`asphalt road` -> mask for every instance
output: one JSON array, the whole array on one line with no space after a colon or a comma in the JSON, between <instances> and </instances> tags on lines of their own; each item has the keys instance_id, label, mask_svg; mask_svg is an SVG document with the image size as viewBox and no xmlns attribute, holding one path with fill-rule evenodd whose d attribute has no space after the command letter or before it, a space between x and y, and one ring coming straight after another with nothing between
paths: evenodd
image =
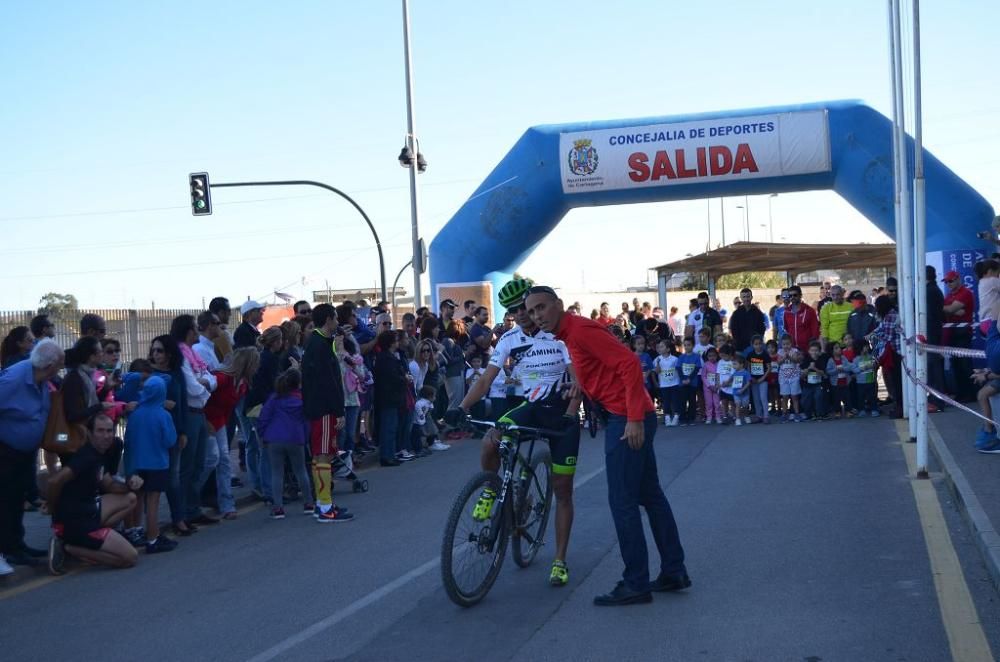
<instances>
[{"instance_id":1,"label":"asphalt road","mask_svg":"<svg viewBox=\"0 0 1000 662\"><path fill-rule=\"evenodd\" d=\"M938 661L952 659L922 528L901 447L892 422L882 419L742 427L660 428L656 445L662 480L677 518L694 586L683 594L657 595L653 604L619 608L594 608L592 597L611 588L620 575L621 563L607 506L601 442L585 437L577 476L576 519L570 550L571 585L557 590L546 585L552 546L545 548L533 567L521 571L508 559L491 594L475 608L462 609L449 602L441 586L438 558L444 522L455 494L477 465L478 448L470 441L402 467L368 471L371 492L353 495L345 482L336 487L338 501L358 514L355 522L323 526L299 514L293 503L286 521L271 521L262 507L249 508L239 520L201 531L170 554L147 558L129 572L86 568L7 597L0 588L0 660L307 660L683 660ZM947 524L987 641L993 650L1000 650L997 596L947 496L938 489Z\"/></svg>"}]
</instances>

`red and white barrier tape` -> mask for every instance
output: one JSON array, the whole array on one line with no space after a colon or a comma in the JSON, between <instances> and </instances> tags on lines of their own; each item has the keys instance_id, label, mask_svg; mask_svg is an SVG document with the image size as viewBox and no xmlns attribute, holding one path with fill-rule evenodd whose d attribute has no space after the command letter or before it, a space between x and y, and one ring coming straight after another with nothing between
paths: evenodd
<instances>
[{"instance_id":1,"label":"red and white barrier tape","mask_svg":"<svg viewBox=\"0 0 1000 662\"><path fill-rule=\"evenodd\" d=\"M967 348L961 348L932 345L912 337L905 339L906 344L910 345L914 345L920 350L933 353L951 356L962 357L985 359L986 357L985 351Z\"/></svg>"},{"instance_id":2,"label":"red and white barrier tape","mask_svg":"<svg viewBox=\"0 0 1000 662\"><path fill-rule=\"evenodd\" d=\"M928 393L945 402L952 406L967 412L993 426L995 422L981 413L970 408L947 395L935 389L925 382L918 379L906 365L905 361L901 361L904 371L911 381Z\"/></svg>"}]
</instances>

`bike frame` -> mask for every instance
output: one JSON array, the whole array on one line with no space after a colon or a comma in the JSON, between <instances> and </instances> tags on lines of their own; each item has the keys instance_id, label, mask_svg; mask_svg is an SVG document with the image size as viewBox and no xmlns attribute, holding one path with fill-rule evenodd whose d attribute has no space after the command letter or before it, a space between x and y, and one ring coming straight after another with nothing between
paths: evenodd
<instances>
[{"instance_id":1,"label":"bike frame","mask_svg":"<svg viewBox=\"0 0 1000 662\"><path fill-rule=\"evenodd\" d=\"M537 483L537 478L531 468L529 463L536 442L548 439L553 433L547 430L511 424L496 423L489 421L469 420L473 424L500 430L502 434L509 432L515 432L512 439L501 438L499 446L501 458L501 490L497 498L497 505L501 508L501 518L507 515L502 512L507 506L507 496L514 477L514 470L520 460L523 467L522 472L530 476L530 480ZM502 528L506 536L518 527L518 522L512 519L510 530L505 527L495 527L491 534L488 549L492 550L499 538ZM528 443L528 449L527 460L520 453L520 449L523 443ZM521 433L526 433L531 436L527 440L522 439ZM535 540L529 540L529 544L535 544Z\"/></svg>"}]
</instances>

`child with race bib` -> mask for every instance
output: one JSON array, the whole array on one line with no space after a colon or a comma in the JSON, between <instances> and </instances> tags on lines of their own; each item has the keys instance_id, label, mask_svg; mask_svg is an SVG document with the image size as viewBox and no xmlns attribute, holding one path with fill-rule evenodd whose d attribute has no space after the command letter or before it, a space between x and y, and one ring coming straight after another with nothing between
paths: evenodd
<instances>
[{"instance_id":1,"label":"child with race bib","mask_svg":"<svg viewBox=\"0 0 1000 662\"><path fill-rule=\"evenodd\" d=\"M804 419L800 412L800 396L802 392L801 381L801 355L797 349L791 348L783 355L780 361L778 377L779 395L784 413L783 421L799 422Z\"/></svg>"},{"instance_id":2,"label":"child with race bib","mask_svg":"<svg viewBox=\"0 0 1000 662\"><path fill-rule=\"evenodd\" d=\"M858 411L857 416L862 417L868 415L875 417L880 416L877 399L877 386L875 376L875 360L871 353L871 348L868 342L863 340L856 340L854 346L855 358L853 362L853 370L856 382L856 407Z\"/></svg>"},{"instance_id":3,"label":"child with race bib","mask_svg":"<svg viewBox=\"0 0 1000 662\"><path fill-rule=\"evenodd\" d=\"M722 424L722 419L721 401L719 395L719 384L718 367L719 355L716 348L710 347L705 352L701 375L703 387L703 395L705 411L705 424L713 423Z\"/></svg>"},{"instance_id":4,"label":"child with race bib","mask_svg":"<svg viewBox=\"0 0 1000 662\"><path fill-rule=\"evenodd\" d=\"M687 337L683 342L684 353L678 358L681 378L680 391L680 421L682 425L690 425L694 423L698 412L696 395L701 389L700 373L702 368L702 358L695 353L693 340Z\"/></svg>"},{"instance_id":5,"label":"child with race bib","mask_svg":"<svg viewBox=\"0 0 1000 662\"><path fill-rule=\"evenodd\" d=\"M769 367L767 379L768 388L767 393L770 404L771 411L780 418L782 413L781 406L781 399L779 390L778 377L781 360L778 353L778 346L777 342L773 340L768 340L765 346L769 359Z\"/></svg>"},{"instance_id":6,"label":"child with race bib","mask_svg":"<svg viewBox=\"0 0 1000 662\"><path fill-rule=\"evenodd\" d=\"M748 361L742 356L737 354L732 358L734 369L731 378L731 386L733 398L734 414L734 424L739 427L742 423L751 424L751 419L749 415L751 380L751 376L746 367Z\"/></svg>"},{"instance_id":7,"label":"child with race bib","mask_svg":"<svg viewBox=\"0 0 1000 662\"><path fill-rule=\"evenodd\" d=\"M756 335L752 338L750 351L747 355L747 370L750 376L750 395L753 407L755 420L765 423L769 423L768 401L768 382L771 361L770 354L765 350L763 336Z\"/></svg>"},{"instance_id":8,"label":"child with race bib","mask_svg":"<svg viewBox=\"0 0 1000 662\"><path fill-rule=\"evenodd\" d=\"M719 396L722 412L723 423L729 423L733 417L734 403L732 384L732 376L735 369L735 365L733 361L733 347L726 343L719 347L719 354L720 358L717 367L719 391Z\"/></svg>"},{"instance_id":9,"label":"child with race bib","mask_svg":"<svg viewBox=\"0 0 1000 662\"><path fill-rule=\"evenodd\" d=\"M820 420L826 417L827 413L826 406L826 391L824 387L824 382L827 378L826 369L826 357L822 355L820 343L816 341L811 341L808 347L808 354L802 361L800 365L802 372L802 408L805 418L802 420Z\"/></svg>"},{"instance_id":10,"label":"child with race bib","mask_svg":"<svg viewBox=\"0 0 1000 662\"><path fill-rule=\"evenodd\" d=\"M853 375L853 366L851 362L843 353L842 346L838 343L832 343L831 348L831 355L827 363L827 375L830 381L832 394L831 399L835 418L847 417L854 414L849 388Z\"/></svg>"},{"instance_id":11,"label":"child with race bib","mask_svg":"<svg viewBox=\"0 0 1000 662\"><path fill-rule=\"evenodd\" d=\"M657 343L658 356L653 361L654 370L657 375L661 405L664 412L664 422L666 426L675 426L679 425L680 405L679 390L680 392L679 359L671 352L672 343L662 340Z\"/></svg>"}]
</instances>

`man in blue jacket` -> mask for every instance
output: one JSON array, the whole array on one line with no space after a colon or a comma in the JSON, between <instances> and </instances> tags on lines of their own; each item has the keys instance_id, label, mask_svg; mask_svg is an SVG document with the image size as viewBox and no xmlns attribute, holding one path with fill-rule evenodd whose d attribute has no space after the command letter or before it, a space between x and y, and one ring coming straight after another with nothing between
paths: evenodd
<instances>
[{"instance_id":1,"label":"man in blue jacket","mask_svg":"<svg viewBox=\"0 0 1000 662\"><path fill-rule=\"evenodd\" d=\"M34 458L43 439L51 403L48 383L62 369L65 357L63 350L51 339L43 339L35 345L28 361L21 361L0 373L0 576L13 573L9 564L35 565L47 554L44 550L29 548L24 541L23 512L23 499L29 485L35 478Z\"/></svg>"}]
</instances>

